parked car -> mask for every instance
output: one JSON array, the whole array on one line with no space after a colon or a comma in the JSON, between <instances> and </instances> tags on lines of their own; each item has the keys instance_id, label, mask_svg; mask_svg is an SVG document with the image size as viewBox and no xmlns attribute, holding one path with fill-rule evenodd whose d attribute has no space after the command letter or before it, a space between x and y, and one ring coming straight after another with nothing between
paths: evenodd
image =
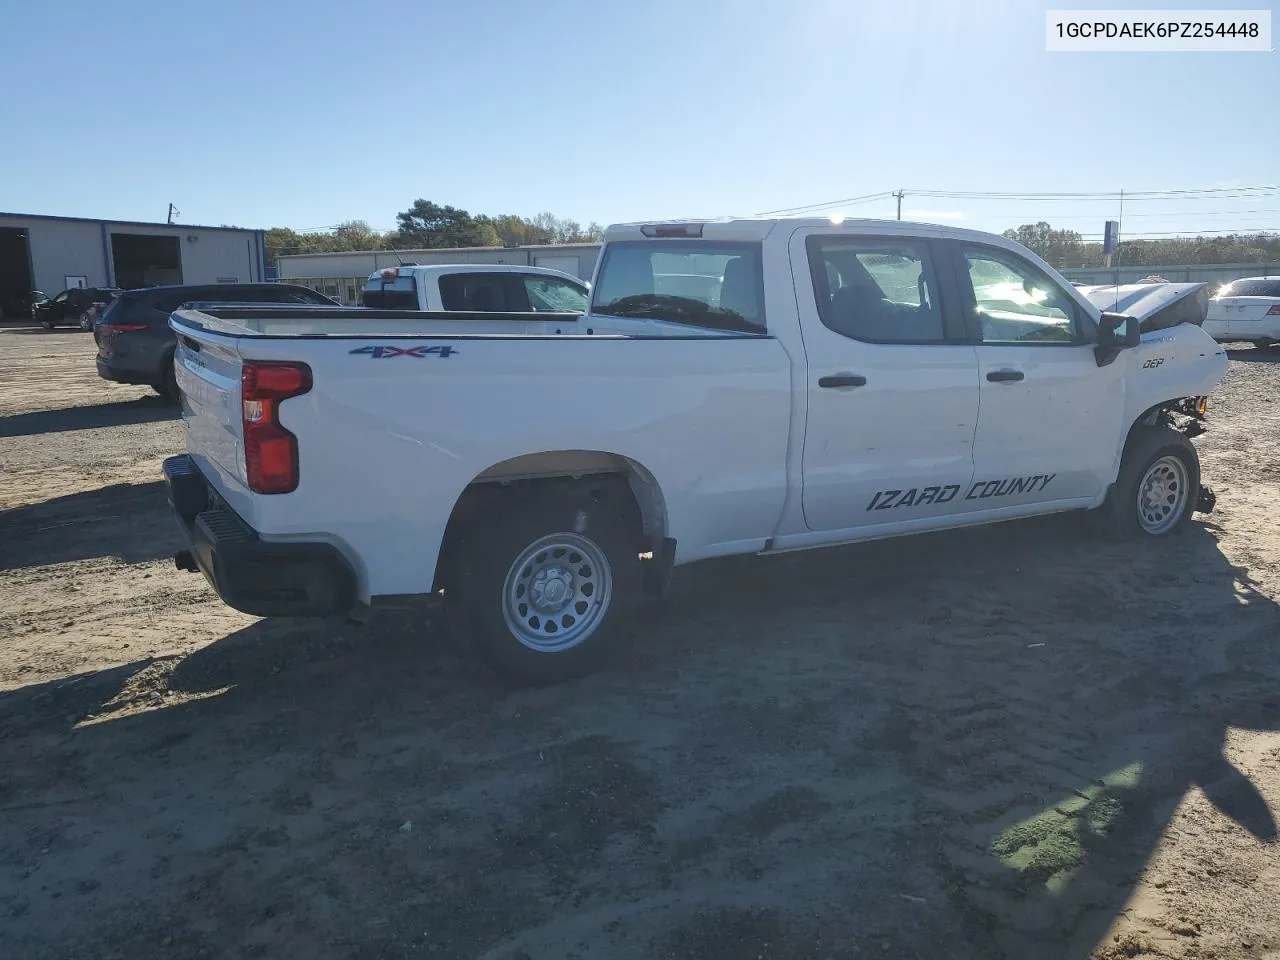
<instances>
[{"instance_id":1,"label":"parked car","mask_svg":"<svg viewBox=\"0 0 1280 960\"><path fill-rule=\"evenodd\" d=\"M32 305L32 316L46 331L58 326L77 326L83 330L92 330L95 318L122 292L117 288L71 288L61 292L51 299L36 300Z\"/></svg>"},{"instance_id":2,"label":"parked car","mask_svg":"<svg viewBox=\"0 0 1280 960\"><path fill-rule=\"evenodd\" d=\"M1227 356L1196 323L1164 322L1144 335L1143 316L1104 312L1028 249L999 235L904 222L815 219L644 224L608 229L587 314L474 316L361 309L278 311L249 308L177 310L170 322L180 335L174 368L183 394L188 454L165 462L171 501L190 544L174 558L182 569L201 570L228 604L258 615L339 614L377 602L442 596L450 615L495 665L522 677L546 680L581 672L607 652L644 591L663 592L673 566L733 554L776 553L1073 510L1090 510L1112 534L1157 539L1186 528L1194 511L1213 507L1191 438L1203 430L1207 395L1227 372ZM1169 306L1150 285L1142 302Z\"/></svg>"},{"instance_id":3,"label":"parked car","mask_svg":"<svg viewBox=\"0 0 1280 960\"><path fill-rule=\"evenodd\" d=\"M0 291L0 321L32 317L34 304L50 299L41 291L18 292L14 291Z\"/></svg>"},{"instance_id":4,"label":"parked car","mask_svg":"<svg viewBox=\"0 0 1280 960\"><path fill-rule=\"evenodd\" d=\"M1235 280L1219 289L1209 302L1205 330L1219 342L1251 342L1257 347L1266 347L1280 342L1280 276L1243 278Z\"/></svg>"},{"instance_id":5,"label":"parked car","mask_svg":"<svg viewBox=\"0 0 1280 960\"><path fill-rule=\"evenodd\" d=\"M184 304L200 302L217 304L238 303L287 305L336 306L333 300L305 287L282 283L164 286L130 290L122 293L92 326L98 349L96 363L99 376L120 383L151 385L158 393L176 400L178 395L173 372L174 334L168 323L169 314Z\"/></svg>"},{"instance_id":6,"label":"parked car","mask_svg":"<svg viewBox=\"0 0 1280 960\"><path fill-rule=\"evenodd\" d=\"M446 265L404 265L375 271L369 278L362 300L364 307L433 311L528 313L526 312L585 313L590 285L569 274L554 269L525 266L485 264L450 264Z\"/></svg>"}]
</instances>

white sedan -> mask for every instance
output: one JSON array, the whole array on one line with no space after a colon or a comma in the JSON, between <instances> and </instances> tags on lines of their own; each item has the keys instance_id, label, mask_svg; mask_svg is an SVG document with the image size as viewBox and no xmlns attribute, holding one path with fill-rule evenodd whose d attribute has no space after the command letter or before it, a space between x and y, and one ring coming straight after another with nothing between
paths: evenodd
<instances>
[{"instance_id":1,"label":"white sedan","mask_svg":"<svg viewBox=\"0 0 1280 960\"><path fill-rule=\"evenodd\" d=\"M1225 286L1210 300L1204 329L1219 342L1248 341L1261 348L1280 342L1280 277L1253 277L1238 279Z\"/></svg>"}]
</instances>

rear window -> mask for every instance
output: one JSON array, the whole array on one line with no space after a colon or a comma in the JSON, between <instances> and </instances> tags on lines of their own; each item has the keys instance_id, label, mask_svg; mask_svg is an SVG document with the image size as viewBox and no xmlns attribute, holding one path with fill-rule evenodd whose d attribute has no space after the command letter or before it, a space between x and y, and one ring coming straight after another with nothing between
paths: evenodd
<instances>
[{"instance_id":1,"label":"rear window","mask_svg":"<svg viewBox=\"0 0 1280 960\"><path fill-rule=\"evenodd\" d=\"M443 309L449 311L506 312L527 312L528 306L522 298L523 291L514 289L511 275L500 272L480 272L448 274L441 276L438 281Z\"/></svg>"},{"instance_id":2,"label":"rear window","mask_svg":"<svg viewBox=\"0 0 1280 960\"><path fill-rule=\"evenodd\" d=\"M658 240L612 243L606 246L591 307L593 314L650 318L697 326L758 333L765 329L759 244Z\"/></svg>"},{"instance_id":3,"label":"rear window","mask_svg":"<svg viewBox=\"0 0 1280 960\"><path fill-rule=\"evenodd\" d=\"M1280 277L1273 278L1248 278L1237 280L1228 284L1219 290L1217 297L1280 297Z\"/></svg>"},{"instance_id":4,"label":"rear window","mask_svg":"<svg viewBox=\"0 0 1280 960\"><path fill-rule=\"evenodd\" d=\"M405 273L387 281L377 276L370 279L361 299L362 306L381 309L418 310L419 304L415 278L410 274Z\"/></svg>"}]
</instances>

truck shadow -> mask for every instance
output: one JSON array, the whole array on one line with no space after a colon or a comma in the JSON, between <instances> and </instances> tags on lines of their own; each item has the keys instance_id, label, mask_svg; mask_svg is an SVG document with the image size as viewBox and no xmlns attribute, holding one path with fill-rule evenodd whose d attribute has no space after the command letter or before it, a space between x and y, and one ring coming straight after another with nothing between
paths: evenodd
<instances>
[{"instance_id":1,"label":"truck shadow","mask_svg":"<svg viewBox=\"0 0 1280 960\"><path fill-rule=\"evenodd\" d=\"M138 484L116 484L55 498L42 502L0 511L0 571L111 556L133 564L172 554L180 545L180 536L167 506L163 481Z\"/></svg>"},{"instance_id":2,"label":"truck shadow","mask_svg":"<svg viewBox=\"0 0 1280 960\"><path fill-rule=\"evenodd\" d=\"M0 417L0 438L25 436L157 422L178 419L180 411L178 406L165 398L154 396L94 405L35 411Z\"/></svg>"},{"instance_id":3,"label":"truck shadow","mask_svg":"<svg viewBox=\"0 0 1280 960\"><path fill-rule=\"evenodd\" d=\"M1261 842L1277 838L1268 802L1223 752L1228 728L1280 728L1278 609L1221 551L1210 524L1166 544L1100 544L1078 533L1071 519L1051 519L759 561L728 560L680 572L670 602L640 617L637 638L612 670L547 689L509 690L409 615L382 616L370 627L261 621L186 656L154 659L0 694L0 904L10 910L10 956L64 956L83 944L133 955L230 955L259 946L276 955L445 956L656 956L688 958L902 956L1087 958L1127 901L1177 806L1194 787L1238 830Z\"/></svg>"}]
</instances>

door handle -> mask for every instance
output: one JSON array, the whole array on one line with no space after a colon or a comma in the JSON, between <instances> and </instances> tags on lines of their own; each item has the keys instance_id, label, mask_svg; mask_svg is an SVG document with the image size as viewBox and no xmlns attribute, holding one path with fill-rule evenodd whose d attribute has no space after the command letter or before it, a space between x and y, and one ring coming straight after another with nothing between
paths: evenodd
<instances>
[{"instance_id":1,"label":"door handle","mask_svg":"<svg viewBox=\"0 0 1280 960\"><path fill-rule=\"evenodd\" d=\"M1024 373L1016 370L997 370L986 373L986 380L993 382L1014 382L1024 380Z\"/></svg>"},{"instance_id":2,"label":"door handle","mask_svg":"<svg viewBox=\"0 0 1280 960\"><path fill-rule=\"evenodd\" d=\"M857 387L864 386L867 381L864 376L852 374L838 374L820 377L818 381L818 386L824 388Z\"/></svg>"}]
</instances>

